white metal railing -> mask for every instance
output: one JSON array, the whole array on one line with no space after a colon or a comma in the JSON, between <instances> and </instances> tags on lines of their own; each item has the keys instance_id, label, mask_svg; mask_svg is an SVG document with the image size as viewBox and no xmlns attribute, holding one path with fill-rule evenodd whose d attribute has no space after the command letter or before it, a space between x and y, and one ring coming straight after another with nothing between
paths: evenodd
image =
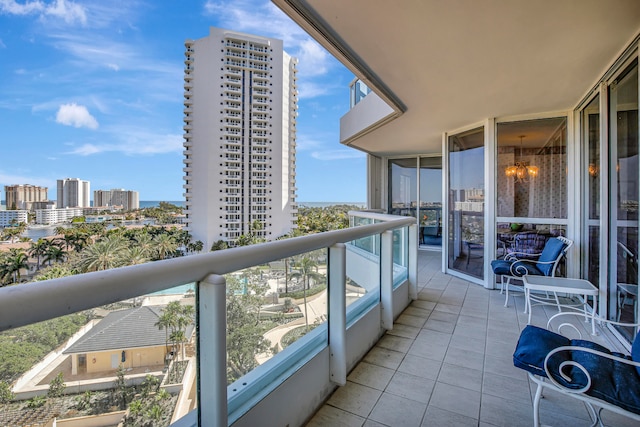
<instances>
[{"instance_id":1,"label":"white metal railing","mask_svg":"<svg viewBox=\"0 0 640 427\"><path fill-rule=\"evenodd\" d=\"M198 402L207 402L206 406L199 403L197 413L198 425L226 426L229 420L227 408L226 345L226 325L225 309L226 286L222 275L320 249L329 249L328 283L329 299L328 318L330 361L329 375L333 384L344 384L346 380L345 343L346 324L345 311L345 277L347 269L345 243L377 235L380 240L379 273L383 328L391 328L393 320L394 230L403 230L404 244L410 253L416 254L407 265L410 297L415 300L417 271L417 229L413 218L386 216L380 216L376 219L384 222L295 238L125 267L21 285L0 288L0 331L11 329L144 295L192 282L197 283L198 367ZM193 425L196 416L193 412L175 425Z\"/></svg>"}]
</instances>

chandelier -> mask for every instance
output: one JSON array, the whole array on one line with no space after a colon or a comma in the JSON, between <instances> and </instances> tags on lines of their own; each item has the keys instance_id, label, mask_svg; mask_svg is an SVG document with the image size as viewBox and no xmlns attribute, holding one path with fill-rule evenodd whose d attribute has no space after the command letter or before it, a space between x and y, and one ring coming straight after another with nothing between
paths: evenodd
<instances>
[{"instance_id":1,"label":"chandelier","mask_svg":"<svg viewBox=\"0 0 640 427\"><path fill-rule=\"evenodd\" d=\"M514 165L508 166L505 170L505 175L508 177L515 177L515 182L528 182L528 178L534 178L538 175L539 169L537 166L528 165L524 162L515 162ZM520 158L522 158L522 142L524 135L519 136L520 140Z\"/></svg>"}]
</instances>

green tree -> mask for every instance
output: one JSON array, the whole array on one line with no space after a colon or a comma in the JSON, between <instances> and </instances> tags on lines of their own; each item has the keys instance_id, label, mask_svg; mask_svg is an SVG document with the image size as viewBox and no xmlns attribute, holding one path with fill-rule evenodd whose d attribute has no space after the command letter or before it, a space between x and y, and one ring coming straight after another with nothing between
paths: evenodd
<instances>
[{"instance_id":1,"label":"green tree","mask_svg":"<svg viewBox=\"0 0 640 427\"><path fill-rule=\"evenodd\" d=\"M174 253L177 248L177 245L175 241L170 235L166 234L160 234L153 239L155 246L157 257L159 260L166 259L169 255Z\"/></svg>"},{"instance_id":2,"label":"green tree","mask_svg":"<svg viewBox=\"0 0 640 427\"><path fill-rule=\"evenodd\" d=\"M49 388L47 393L47 397L51 398L62 397L64 394L66 387L63 377L63 373L59 372L51 381L49 385Z\"/></svg>"},{"instance_id":3,"label":"green tree","mask_svg":"<svg viewBox=\"0 0 640 427\"><path fill-rule=\"evenodd\" d=\"M304 304L305 308L305 325L308 331L309 326L307 304L306 290L309 288L312 280L318 281L323 279L323 276L317 272L317 264L313 259L308 256L303 256L295 266L296 270L289 276L293 279L302 279Z\"/></svg>"},{"instance_id":4,"label":"green tree","mask_svg":"<svg viewBox=\"0 0 640 427\"><path fill-rule=\"evenodd\" d=\"M15 397L15 396L11 389L11 385L5 381L0 381L0 404L6 404L12 401Z\"/></svg>"},{"instance_id":5,"label":"green tree","mask_svg":"<svg viewBox=\"0 0 640 427\"><path fill-rule=\"evenodd\" d=\"M41 281L63 277L72 276L74 273L69 267L59 264L42 269L37 276L34 277L34 281Z\"/></svg>"},{"instance_id":6,"label":"green tree","mask_svg":"<svg viewBox=\"0 0 640 427\"><path fill-rule=\"evenodd\" d=\"M11 243L13 243L16 238L21 234L20 230L16 227L5 227L3 231L3 240L7 240Z\"/></svg>"},{"instance_id":7,"label":"green tree","mask_svg":"<svg viewBox=\"0 0 640 427\"><path fill-rule=\"evenodd\" d=\"M54 263L63 262L66 258L67 252L59 246L55 244L50 244L47 248L44 256L44 260L50 267Z\"/></svg>"},{"instance_id":8,"label":"green tree","mask_svg":"<svg viewBox=\"0 0 640 427\"><path fill-rule=\"evenodd\" d=\"M3 280L10 279L12 283L18 283L21 277L21 270L28 268L28 257L22 249L11 248L8 252L4 253L0 261L0 276Z\"/></svg>"},{"instance_id":9,"label":"green tree","mask_svg":"<svg viewBox=\"0 0 640 427\"><path fill-rule=\"evenodd\" d=\"M120 364L116 372L116 378L112 392L114 401L121 409L125 409L129 400L131 396L131 391L127 385L125 375L125 370L124 365Z\"/></svg>"},{"instance_id":10,"label":"green tree","mask_svg":"<svg viewBox=\"0 0 640 427\"><path fill-rule=\"evenodd\" d=\"M272 352L270 341L264 338L266 328L259 323L259 308L262 302L262 298L266 292L265 286L261 283L246 282L233 275L228 275L224 277L227 282L227 296L226 300L227 322L227 377L229 384L257 367L256 355Z\"/></svg>"},{"instance_id":11,"label":"green tree","mask_svg":"<svg viewBox=\"0 0 640 427\"><path fill-rule=\"evenodd\" d=\"M89 246L82 252L79 267L81 271L85 272L100 271L118 267L122 265L122 252L127 246L126 241L120 236L115 235L106 237Z\"/></svg>"},{"instance_id":12,"label":"green tree","mask_svg":"<svg viewBox=\"0 0 640 427\"><path fill-rule=\"evenodd\" d=\"M212 245L210 250L213 251L223 250L228 248L229 246L227 242L223 240L219 240L215 242Z\"/></svg>"},{"instance_id":13,"label":"green tree","mask_svg":"<svg viewBox=\"0 0 640 427\"><path fill-rule=\"evenodd\" d=\"M36 270L40 270L40 263L41 259L47 252L49 246L52 243L48 240L40 238L36 242L32 242L28 251L29 255L36 258L37 262L36 266Z\"/></svg>"},{"instance_id":14,"label":"green tree","mask_svg":"<svg viewBox=\"0 0 640 427\"><path fill-rule=\"evenodd\" d=\"M137 246L128 246L122 254L122 262L126 265L136 265L145 263L149 261L148 257L146 255L145 250Z\"/></svg>"},{"instance_id":15,"label":"green tree","mask_svg":"<svg viewBox=\"0 0 640 427\"><path fill-rule=\"evenodd\" d=\"M171 341L173 349L176 354L181 347L183 357L184 359L184 344L186 341L186 329L195 322L195 306L187 304L183 305L176 301L172 301L163 309L161 314L155 325L161 330L165 330L166 348Z\"/></svg>"}]
</instances>

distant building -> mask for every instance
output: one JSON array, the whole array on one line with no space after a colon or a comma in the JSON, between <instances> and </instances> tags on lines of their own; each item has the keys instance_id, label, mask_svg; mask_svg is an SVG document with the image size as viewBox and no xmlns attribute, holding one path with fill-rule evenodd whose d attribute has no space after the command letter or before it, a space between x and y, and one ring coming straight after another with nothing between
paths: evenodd
<instances>
[{"instance_id":1,"label":"distant building","mask_svg":"<svg viewBox=\"0 0 640 427\"><path fill-rule=\"evenodd\" d=\"M36 215L36 224L47 225L52 225L66 222L70 220L75 217L79 217L84 215L82 208L64 208L60 209L56 208L49 209L39 209L35 211Z\"/></svg>"},{"instance_id":2,"label":"distant building","mask_svg":"<svg viewBox=\"0 0 640 427\"><path fill-rule=\"evenodd\" d=\"M48 200L48 188L27 184L22 184L18 185L5 186L6 202L6 210L32 210L34 202L42 202Z\"/></svg>"},{"instance_id":3,"label":"distant building","mask_svg":"<svg viewBox=\"0 0 640 427\"><path fill-rule=\"evenodd\" d=\"M208 37L185 41L184 107L184 184L186 204L186 230L208 248L216 241L223 240L233 244L240 235L249 234L251 225L258 220L264 228L256 233L269 241L289 232L295 227L297 215L295 178L297 95L296 60L283 51L283 42L276 39L246 34L212 27Z\"/></svg>"},{"instance_id":4,"label":"distant building","mask_svg":"<svg viewBox=\"0 0 640 427\"><path fill-rule=\"evenodd\" d=\"M28 223L28 210L0 210L0 228L8 227L16 224L23 223Z\"/></svg>"},{"instance_id":5,"label":"distant building","mask_svg":"<svg viewBox=\"0 0 640 427\"><path fill-rule=\"evenodd\" d=\"M93 206L122 206L123 210L127 211L132 210L139 209L139 193L135 191L120 189L113 189L109 190L98 190L94 191Z\"/></svg>"},{"instance_id":6,"label":"distant building","mask_svg":"<svg viewBox=\"0 0 640 427\"><path fill-rule=\"evenodd\" d=\"M57 180L57 209L65 208L90 207L90 182L78 179L79 178L66 178Z\"/></svg>"},{"instance_id":7,"label":"distant building","mask_svg":"<svg viewBox=\"0 0 640 427\"><path fill-rule=\"evenodd\" d=\"M47 201L33 202L31 210L34 211L40 209L55 209L56 207L56 201L50 200L45 200Z\"/></svg>"}]
</instances>

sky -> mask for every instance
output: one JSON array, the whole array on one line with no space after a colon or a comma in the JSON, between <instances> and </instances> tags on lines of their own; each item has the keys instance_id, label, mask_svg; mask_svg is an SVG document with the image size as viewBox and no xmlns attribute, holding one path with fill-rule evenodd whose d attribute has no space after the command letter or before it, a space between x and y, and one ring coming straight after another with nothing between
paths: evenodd
<instances>
[{"instance_id":1,"label":"sky","mask_svg":"<svg viewBox=\"0 0 640 427\"><path fill-rule=\"evenodd\" d=\"M138 191L141 200L183 201L183 130L184 40L207 37L211 26L282 39L287 53L298 58L299 112L297 127L297 173L298 202L362 202L366 200L366 159L364 154L339 144L339 118L349 110L349 84L355 76L269 1L255 0L209 1L129 0L0 0L0 185L4 199L4 185L29 184L49 187L49 199L56 200L56 179L75 178L91 181L91 192L116 188Z\"/></svg>"}]
</instances>

